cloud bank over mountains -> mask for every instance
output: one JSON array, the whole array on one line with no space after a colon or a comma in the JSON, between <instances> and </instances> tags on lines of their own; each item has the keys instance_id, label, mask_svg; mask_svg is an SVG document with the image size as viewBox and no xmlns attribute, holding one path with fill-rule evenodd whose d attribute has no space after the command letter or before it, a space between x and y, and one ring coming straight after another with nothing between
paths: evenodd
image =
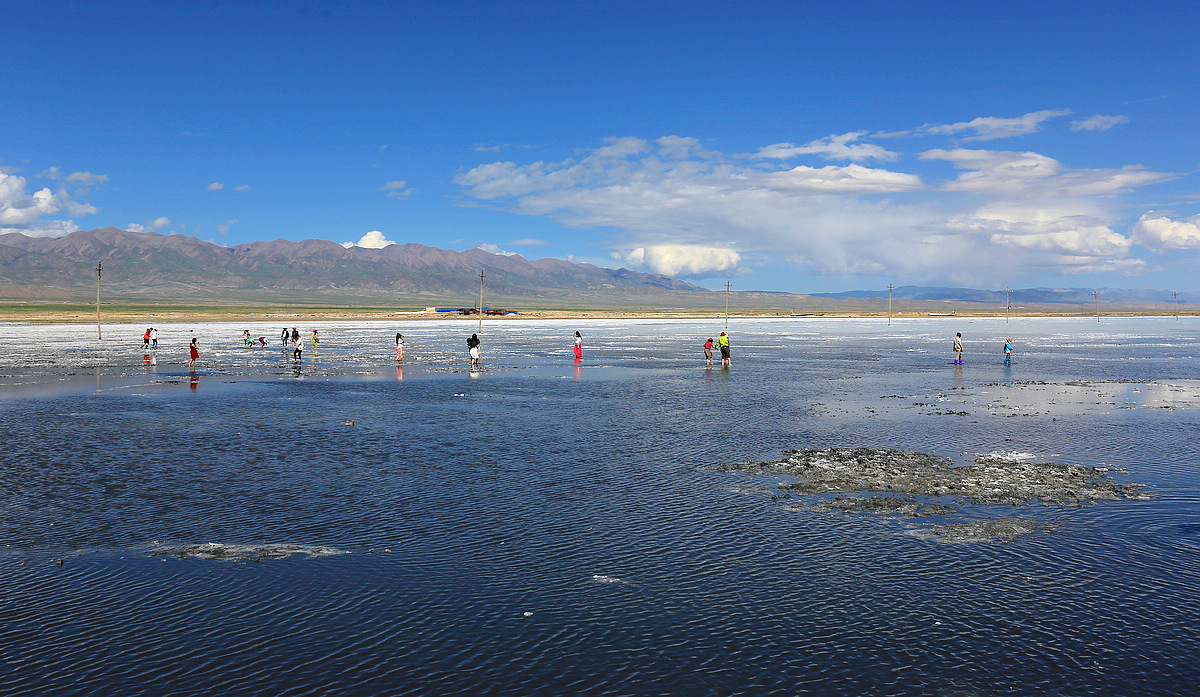
<instances>
[{"instance_id":1,"label":"cloud bank over mountains","mask_svg":"<svg viewBox=\"0 0 1200 697\"><path fill-rule=\"evenodd\" d=\"M751 272L756 266L786 260L801 273L821 275L876 275L930 281L984 284L1035 274L1140 273L1154 268L1153 255L1169 250L1200 248L1195 219L1175 221L1137 209L1137 191L1181 176L1121 162L1105 168L1073 167L1041 152L967 145L1033 134L1070 110L1042 110L1011 118L982 117L952 124L927 124L911 130L868 135L864 130L832 135L803 144L777 143L748 154L718 152L694 138L673 136L650 140L633 137L612 138L575 158L552 162L492 162L461 173L454 179L471 197L516 214L551 218L567 227L601 230L616 257L645 270L696 278ZM1094 116L1071 123L1059 137L1087 137L1087 133L1107 130L1128 121L1122 116ZM899 145L925 145L934 137L948 138L950 147L927 147L904 153ZM823 166L798 163L803 158L832 162Z\"/></svg>"}]
</instances>

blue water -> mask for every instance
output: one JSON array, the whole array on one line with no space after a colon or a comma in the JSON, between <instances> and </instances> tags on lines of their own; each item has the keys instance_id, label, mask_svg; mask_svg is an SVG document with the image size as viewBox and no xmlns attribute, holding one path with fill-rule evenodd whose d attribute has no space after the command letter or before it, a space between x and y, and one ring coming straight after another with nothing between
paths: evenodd
<instances>
[{"instance_id":1,"label":"blue water","mask_svg":"<svg viewBox=\"0 0 1200 697\"><path fill-rule=\"evenodd\" d=\"M102 343L80 326L0 326L0 695L652 695L1133 695L1189 695L1200 681L1200 548L1199 319L990 319L731 321L732 369L705 369L699 345L725 327L723 321L495 321L484 324L482 370L469 372L464 341L476 322L320 323L322 345L296 365L267 326L245 327L269 339L266 351L239 347L240 324L169 325L153 355L140 351L141 326L105 325ZM1010 542L954 544L911 534L919 521L799 510L771 496L778 478L715 467L780 457L783 450L833 446L900 448L968 461L977 453L1016 451L1043 460L1123 469L1113 478L1148 485L1159 498L1075 507L966 507L954 520L1018 515L1058 527ZM219 562L161 551L203 543L326 547L344 554ZM186 344L198 336L202 357L194 377L186 368ZM950 365L953 332L966 340L965 366ZM403 370L392 356L396 330L407 337ZM584 360L577 366L570 354L575 329L584 335ZM1017 347L1012 367L1001 364L1005 338Z\"/></svg>"}]
</instances>

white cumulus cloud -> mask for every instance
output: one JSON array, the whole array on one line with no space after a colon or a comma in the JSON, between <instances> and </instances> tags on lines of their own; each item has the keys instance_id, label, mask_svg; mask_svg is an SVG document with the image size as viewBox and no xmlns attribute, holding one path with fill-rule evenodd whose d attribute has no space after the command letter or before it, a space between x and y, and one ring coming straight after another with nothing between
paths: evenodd
<instances>
[{"instance_id":1,"label":"white cumulus cloud","mask_svg":"<svg viewBox=\"0 0 1200 697\"><path fill-rule=\"evenodd\" d=\"M132 232L148 232L154 230L161 230L171 225L172 221L163 215L143 224L134 223L127 226L126 229Z\"/></svg>"},{"instance_id":2,"label":"white cumulus cloud","mask_svg":"<svg viewBox=\"0 0 1200 697\"><path fill-rule=\"evenodd\" d=\"M30 193L27 189L27 179L9 171L0 170L0 233L17 232L32 236L62 236L80 228L71 220L44 220L48 216L52 216L64 210L70 215L85 215L97 212L96 208L89 204L75 201L65 189L54 191L47 187Z\"/></svg>"},{"instance_id":3,"label":"white cumulus cloud","mask_svg":"<svg viewBox=\"0 0 1200 697\"><path fill-rule=\"evenodd\" d=\"M674 277L705 277L724 271L733 271L742 258L735 250L697 245L657 245L632 249L621 257L624 261L634 267Z\"/></svg>"},{"instance_id":4,"label":"white cumulus cloud","mask_svg":"<svg viewBox=\"0 0 1200 697\"><path fill-rule=\"evenodd\" d=\"M480 243L478 248L489 253L502 256L516 256L515 252L505 250L493 243Z\"/></svg>"},{"instance_id":5,"label":"white cumulus cloud","mask_svg":"<svg viewBox=\"0 0 1200 697\"><path fill-rule=\"evenodd\" d=\"M361 248L380 249L397 243L387 239L381 231L375 230L364 234L357 243L347 242L342 244L342 246L348 248L356 246Z\"/></svg>"},{"instance_id":6,"label":"white cumulus cloud","mask_svg":"<svg viewBox=\"0 0 1200 697\"><path fill-rule=\"evenodd\" d=\"M1133 229L1133 238L1135 242L1155 251L1195 249L1200 249L1200 214L1183 220L1174 220L1166 215L1146 213L1138 220Z\"/></svg>"},{"instance_id":7,"label":"white cumulus cloud","mask_svg":"<svg viewBox=\"0 0 1200 697\"><path fill-rule=\"evenodd\" d=\"M217 182L211 182L206 188L210 191L215 191L224 189L224 184Z\"/></svg>"},{"instance_id":8,"label":"white cumulus cloud","mask_svg":"<svg viewBox=\"0 0 1200 697\"><path fill-rule=\"evenodd\" d=\"M819 168L799 166L785 172L772 173L762 177L763 186L782 191L844 193L871 193L894 192L919 189L923 187L920 178L916 175L879 169L872 169L853 164L844 167L830 166Z\"/></svg>"}]
</instances>

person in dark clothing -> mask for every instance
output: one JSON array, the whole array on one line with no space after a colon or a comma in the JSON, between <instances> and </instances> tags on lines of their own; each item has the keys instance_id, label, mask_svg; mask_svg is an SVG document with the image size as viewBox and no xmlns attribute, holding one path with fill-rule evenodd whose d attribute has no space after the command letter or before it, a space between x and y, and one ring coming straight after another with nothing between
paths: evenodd
<instances>
[{"instance_id":1,"label":"person in dark clothing","mask_svg":"<svg viewBox=\"0 0 1200 697\"><path fill-rule=\"evenodd\" d=\"M480 341L477 334L472 334L472 336L467 339L467 343L471 360L471 365L472 369L478 368L480 355Z\"/></svg>"}]
</instances>

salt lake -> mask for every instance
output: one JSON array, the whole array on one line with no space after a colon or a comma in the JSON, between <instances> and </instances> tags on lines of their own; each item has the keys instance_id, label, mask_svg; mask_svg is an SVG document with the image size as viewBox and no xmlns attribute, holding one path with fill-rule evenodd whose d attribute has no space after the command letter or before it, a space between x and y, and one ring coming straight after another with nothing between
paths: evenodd
<instances>
[{"instance_id":1,"label":"salt lake","mask_svg":"<svg viewBox=\"0 0 1200 697\"><path fill-rule=\"evenodd\" d=\"M726 328L725 320L484 320L482 368L469 370L465 339L480 328L474 320L321 322L299 325L304 353L299 363L280 344L280 323L164 324L156 352L141 350L142 325L90 325L0 324L0 672L0 695L473 695L582 694L1185 695L1200 682L1200 441L1200 318L899 318L729 319L733 366L706 368L700 345ZM202 353L195 372L187 370L187 344L194 335ZM951 365L954 332L964 334L964 366ZM267 348L245 348L242 329L267 339ZM393 358L396 331L406 338L402 367ZM583 335L583 360L572 356L574 331ZM1000 353L1006 338L1016 347L1011 366Z\"/></svg>"}]
</instances>

